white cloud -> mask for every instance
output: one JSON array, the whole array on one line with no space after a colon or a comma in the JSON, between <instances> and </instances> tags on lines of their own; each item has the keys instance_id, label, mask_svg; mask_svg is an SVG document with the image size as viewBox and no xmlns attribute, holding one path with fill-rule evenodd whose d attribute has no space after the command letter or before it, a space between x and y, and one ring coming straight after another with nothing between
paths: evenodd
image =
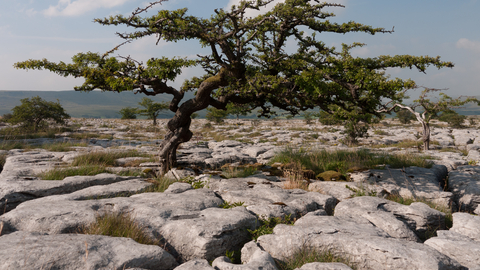
<instances>
[{"instance_id":1,"label":"white cloud","mask_svg":"<svg viewBox=\"0 0 480 270\"><path fill-rule=\"evenodd\" d=\"M111 8L122 5L129 0L59 0L57 6L48 6L50 7L42 12L47 16L76 16L81 15L93 10L100 8Z\"/></svg>"},{"instance_id":2,"label":"white cloud","mask_svg":"<svg viewBox=\"0 0 480 270\"><path fill-rule=\"evenodd\" d=\"M475 52L480 53L480 42L478 41L472 41L466 38L462 38L458 40L456 44L456 48L461 49L465 49L470 50Z\"/></svg>"}]
</instances>

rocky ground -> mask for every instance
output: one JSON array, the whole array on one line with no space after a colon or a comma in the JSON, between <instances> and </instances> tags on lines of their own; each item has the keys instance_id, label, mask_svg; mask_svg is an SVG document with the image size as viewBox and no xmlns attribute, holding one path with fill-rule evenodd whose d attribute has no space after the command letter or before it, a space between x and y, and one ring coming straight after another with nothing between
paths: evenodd
<instances>
[{"instance_id":1,"label":"rocky ground","mask_svg":"<svg viewBox=\"0 0 480 270\"><path fill-rule=\"evenodd\" d=\"M460 269L480 269L480 162L480 129L473 127L453 130L438 123L432 132L433 145L428 157L436 164L431 168L373 169L350 173L350 182L309 180L306 189L286 189L288 177L274 172L280 164L264 166L251 176L225 179L219 171L225 164L229 169L243 164L266 164L278 152L287 147L295 149L354 149L343 145L342 126L323 126L317 123L308 124L300 120L229 120L222 125L210 124L204 120L193 120L193 140L182 145L178 152L179 167L168 174L170 178L190 180L172 183L165 192L146 192L154 184L148 179L154 176L156 163L143 157L118 159L115 166L107 168L112 172L89 176L71 176L59 181L42 179L41 173L57 167L68 167L77 156L90 152L120 152L134 149L147 156L155 156L159 140L165 132L163 119L155 129L148 120L131 120L73 119L74 131L56 135L55 139L29 139L21 142L40 146L57 142L81 142L69 151L59 152L37 148L0 150L5 159L0 178L0 269L279 269L277 263L292 257L298 250L313 250L327 252L344 259L344 263L307 263L299 269ZM129 238L78 234L79 228L93 222L103 213L128 213L142 226L150 237L160 241L158 245L140 244ZM419 148L408 143L419 137L417 127L400 125L392 120L386 120L370 131L370 138L360 139L360 147L392 153L403 152L419 153ZM288 219L295 224L277 224L271 234L264 234L253 240L250 232L258 230L265 220ZM405 205L386 199L392 196L403 198L421 198L425 201ZM241 264L234 264L225 256L233 251L240 256ZM121 176L126 169L140 172L142 176ZM436 209L453 209L453 224L448 224L448 212Z\"/></svg>"}]
</instances>

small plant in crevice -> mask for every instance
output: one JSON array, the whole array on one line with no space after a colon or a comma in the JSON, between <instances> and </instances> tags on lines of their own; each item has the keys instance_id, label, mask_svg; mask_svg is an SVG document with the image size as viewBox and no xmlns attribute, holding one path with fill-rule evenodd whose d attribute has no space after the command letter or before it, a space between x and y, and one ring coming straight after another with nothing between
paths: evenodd
<instances>
[{"instance_id":1,"label":"small plant in crevice","mask_svg":"<svg viewBox=\"0 0 480 270\"><path fill-rule=\"evenodd\" d=\"M256 241L260 236L273 233L273 230L276 225L281 224L293 225L295 223L296 219L296 218L291 219L291 215L287 215L283 217L272 217L265 219L259 219L260 225L257 229L253 230L251 230L247 229L252 239Z\"/></svg>"},{"instance_id":2,"label":"small plant in crevice","mask_svg":"<svg viewBox=\"0 0 480 270\"><path fill-rule=\"evenodd\" d=\"M230 251L227 249L225 256L232 262L230 263L237 264L241 264L241 249L234 250Z\"/></svg>"},{"instance_id":3,"label":"small plant in crevice","mask_svg":"<svg viewBox=\"0 0 480 270\"><path fill-rule=\"evenodd\" d=\"M223 203L219 205L219 208L228 209L240 206L243 206L244 204L244 202L234 202L232 203L225 201Z\"/></svg>"},{"instance_id":4,"label":"small plant in crevice","mask_svg":"<svg viewBox=\"0 0 480 270\"><path fill-rule=\"evenodd\" d=\"M356 269L355 264L351 260L344 256L336 254L330 250L326 249L320 249L315 247L311 247L307 245L304 245L293 253L293 255L281 261L279 260L275 260L280 270L292 270L297 269L301 267L305 264L314 262L335 263L335 262L344 264L351 267L352 269Z\"/></svg>"}]
</instances>

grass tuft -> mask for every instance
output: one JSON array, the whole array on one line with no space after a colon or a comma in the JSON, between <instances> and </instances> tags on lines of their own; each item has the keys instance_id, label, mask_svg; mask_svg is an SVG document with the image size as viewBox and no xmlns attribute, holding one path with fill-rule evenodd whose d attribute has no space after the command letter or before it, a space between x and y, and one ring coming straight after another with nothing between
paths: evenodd
<instances>
[{"instance_id":1,"label":"grass tuft","mask_svg":"<svg viewBox=\"0 0 480 270\"><path fill-rule=\"evenodd\" d=\"M346 150L328 151L325 150L307 151L303 149L298 150L294 150L290 148L286 148L270 160L271 164L279 162L285 164L295 163L304 170L311 170L317 175L326 171L336 171L341 173L346 176L347 171L360 168L369 169L378 168L379 165L390 165L391 168L400 168L414 166L428 168L432 167L432 163L425 159L428 157L412 154L401 154L375 153L365 149L361 149L353 151Z\"/></svg>"},{"instance_id":2,"label":"grass tuft","mask_svg":"<svg viewBox=\"0 0 480 270\"><path fill-rule=\"evenodd\" d=\"M81 227L79 231L80 234L101 235L116 237L128 237L141 244L152 245L158 245L160 241L153 239L151 239L145 231L145 227L141 226L134 218L131 213L106 213L97 217L95 222Z\"/></svg>"},{"instance_id":3,"label":"grass tuft","mask_svg":"<svg viewBox=\"0 0 480 270\"><path fill-rule=\"evenodd\" d=\"M322 250L314 247L304 246L299 249L290 257L282 261L276 260L277 265L278 265L280 270L292 270L297 269L301 267L305 264L315 262L333 263L335 262L339 263L343 263L349 266L353 269L356 269L352 262L348 259L337 255L333 253L329 250Z\"/></svg>"},{"instance_id":4,"label":"grass tuft","mask_svg":"<svg viewBox=\"0 0 480 270\"><path fill-rule=\"evenodd\" d=\"M112 173L103 166L99 165L87 165L85 166L74 167L64 168L55 168L52 170L44 172L38 175L41 179L46 180L62 180L67 177L80 175L87 176L91 176L96 175L102 173Z\"/></svg>"},{"instance_id":5,"label":"grass tuft","mask_svg":"<svg viewBox=\"0 0 480 270\"><path fill-rule=\"evenodd\" d=\"M117 152L99 152L101 151L96 152L92 152L76 157L72 163L72 166L87 166L91 165L110 166L116 166L116 159L130 157L145 157L146 155L138 152L137 150L127 150L129 151Z\"/></svg>"},{"instance_id":6,"label":"grass tuft","mask_svg":"<svg viewBox=\"0 0 480 270\"><path fill-rule=\"evenodd\" d=\"M228 179L233 178L245 178L252 175L256 174L257 170L257 167L253 166L246 166L242 168L241 168L229 166L222 169L222 176L223 176Z\"/></svg>"}]
</instances>

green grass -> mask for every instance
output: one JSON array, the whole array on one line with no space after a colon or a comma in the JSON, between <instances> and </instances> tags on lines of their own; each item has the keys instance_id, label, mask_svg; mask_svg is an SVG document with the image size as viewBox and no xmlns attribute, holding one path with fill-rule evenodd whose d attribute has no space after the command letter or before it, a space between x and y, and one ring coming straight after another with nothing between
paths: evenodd
<instances>
[{"instance_id":1,"label":"green grass","mask_svg":"<svg viewBox=\"0 0 480 270\"><path fill-rule=\"evenodd\" d=\"M223 176L228 179L233 178L245 178L252 175L256 174L257 170L257 168L253 166L247 166L242 168L232 167L228 166L228 167L222 169L222 176Z\"/></svg>"},{"instance_id":2,"label":"green grass","mask_svg":"<svg viewBox=\"0 0 480 270\"><path fill-rule=\"evenodd\" d=\"M219 204L219 208L228 209L240 206L243 206L244 204L244 202L239 202L229 203L231 202L224 201L220 206Z\"/></svg>"},{"instance_id":3,"label":"green grass","mask_svg":"<svg viewBox=\"0 0 480 270\"><path fill-rule=\"evenodd\" d=\"M42 130L35 132L31 130L20 127L7 127L0 130L0 138L3 138L5 140L19 140L26 139L49 138L55 138L55 134L62 133L68 131L72 131L70 128L66 127L50 128L46 128Z\"/></svg>"},{"instance_id":4,"label":"green grass","mask_svg":"<svg viewBox=\"0 0 480 270\"><path fill-rule=\"evenodd\" d=\"M96 175L102 173L112 173L103 166L97 165L87 165L85 166L74 167L64 168L54 168L53 170L47 171L38 175L41 179L46 180L62 180L67 177L80 175L87 176L91 176Z\"/></svg>"},{"instance_id":5,"label":"green grass","mask_svg":"<svg viewBox=\"0 0 480 270\"><path fill-rule=\"evenodd\" d=\"M365 169L369 169L378 168L379 165L390 165L391 168L400 168L414 166L429 168L432 166L432 162L427 161L425 156L410 154L401 154L375 153L365 149L361 149L352 151L346 150L328 151L324 150L306 151L302 149L298 150L294 150L290 148L286 148L270 160L270 164L278 162L285 164L298 164L299 168L313 171L317 175L325 171L337 171L345 175L350 170Z\"/></svg>"},{"instance_id":6,"label":"green grass","mask_svg":"<svg viewBox=\"0 0 480 270\"><path fill-rule=\"evenodd\" d=\"M79 233L82 234L99 235L103 235L115 237L125 237L130 238L137 242L141 244L152 245L158 245L160 241L155 239L151 239L145 231L145 227L141 226L134 218L131 213L105 213L105 214L97 216L96 221L93 223L84 226L80 228Z\"/></svg>"},{"instance_id":7,"label":"green grass","mask_svg":"<svg viewBox=\"0 0 480 270\"><path fill-rule=\"evenodd\" d=\"M91 165L110 166L115 166L116 164L115 160L120 158L133 157L146 157L147 155L140 153L136 150L130 150L126 151L116 152L111 151L99 152L93 152L76 157L72 163L72 166L87 166Z\"/></svg>"},{"instance_id":8,"label":"green grass","mask_svg":"<svg viewBox=\"0 0 480 270\"><path fill-rule=\"evenodd\" d=\"M322 250L312 247L304 246L299 249L290 257L282 261L276 260L276 262L280 270L293 270L301 267L305 264L315 262L319 262L330 263L334 262L343 263L351 267L352 269L356 269L354 264L350 262L350 260L344 257L336 255L328 250Z\"/></svg>"}]
</instances>

